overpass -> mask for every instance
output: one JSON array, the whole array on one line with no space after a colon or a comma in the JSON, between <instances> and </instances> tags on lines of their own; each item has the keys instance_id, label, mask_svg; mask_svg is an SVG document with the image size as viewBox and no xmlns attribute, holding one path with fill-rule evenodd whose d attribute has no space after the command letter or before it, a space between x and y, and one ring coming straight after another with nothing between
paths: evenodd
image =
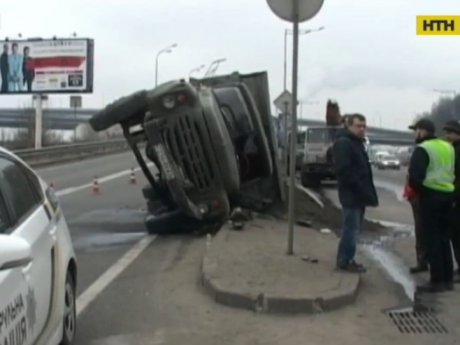
<instances>
[{"instance_id":1,"label":"overpass","mask_svg":"<svg viewBox=\"0 0 460 345\"><path fill-rule=\"evenodd\" d=\"M43 108L43 121L45 129L64 130L73 130L79 124L87 122L98 109L84 109L56 108ZM0 127L19 128L31 128L30 126L34 121L35 108L29 108L19 109L11 108L0 109ZM407 131L402 131L373 127L368 127L368 135L371 141L377 144L400 145L411 145L413 142L412 134ZM320 120L304 119L298 119L299 126L324 126L325 122Z\"/></svg>"},{"instance_id":2,"label":"overpass","mask_svg":"<svg viewBox=\"0 0 460 345\"><path fill-rule=\"evenodd\" d=\"M408 131L404 131L388 129L376 127L368 127L367 131L369 139L371 142L371 144L392 145L402 146L409 145L413 145L414 141L413 134ZM298 119L299 126L306 126L310 127L319 126L325 126L325 121L308 119Z\"/></svg>"}]
</instances>

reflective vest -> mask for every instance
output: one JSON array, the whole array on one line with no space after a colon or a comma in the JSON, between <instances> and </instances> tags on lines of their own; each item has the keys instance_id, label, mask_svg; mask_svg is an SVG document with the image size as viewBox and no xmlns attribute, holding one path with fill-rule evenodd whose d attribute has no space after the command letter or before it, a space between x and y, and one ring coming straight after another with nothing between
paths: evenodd
<instances>
[{"instance_id":1,"label":"reflective vest","mask_svg":"<svg viewBox=\"0 0 460 345\"><path fill-rule=\"evenodd\" d=\"M451 144L441 139L430 139L418 145L425 150L429 157L429 164L427 168L426 176L423 185L427 188L438 191L445 192L453 192L455 189L454 185L455 175L455 150Z\"/></svg>"}]
</instances>

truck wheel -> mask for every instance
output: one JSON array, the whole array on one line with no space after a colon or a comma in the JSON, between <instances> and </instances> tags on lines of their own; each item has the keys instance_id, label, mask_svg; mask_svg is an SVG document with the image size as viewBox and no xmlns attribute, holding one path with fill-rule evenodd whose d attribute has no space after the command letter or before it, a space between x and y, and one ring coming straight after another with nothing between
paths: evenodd
<instances>
[{"instance_id":1,"label":"truck wheel","mask_svg":"<svg viewBox=\"0 0 460 345\"><path fill-rule=\"evenodd\" d=\"M319 177L314 175L310 175L303 173L301 175L301 182L304 187L308 187L315 188L319 187L321 185L321 181Z\"/></svg>"},{"instance_id":2,"label":"truck wheel","mask_svg":"<svg viewBox=\"0 0 460 345\"><path fill-rule=\"evenodd\" d=\"M142 188L142 192L145 199L150 200L156 200L159 198L155 191L151 185L146 185L146 186Z\"/></svg>"},{"instance_id":3,"label":"truck wheel","mask_svg":"<svg viewBox=\"0 0 460 345\"><path fill-rule=\"evenodd\" d=\"M92 128L96 131L100 131L105 130L116 124L124 122L132 118L139 118L139 121L143 121L144 115L148 108L147 97L147 91L142 90L121 98L115 101L96 113L89 121Z\"/></svg>"}]
</instances>

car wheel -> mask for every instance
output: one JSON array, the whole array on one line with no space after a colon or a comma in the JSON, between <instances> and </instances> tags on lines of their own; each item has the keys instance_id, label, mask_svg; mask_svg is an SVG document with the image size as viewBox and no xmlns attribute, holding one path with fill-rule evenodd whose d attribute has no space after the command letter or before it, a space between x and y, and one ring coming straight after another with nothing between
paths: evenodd
<instances>
[{"instance_id":1,"label":"car wheel","mask_svg":"<svg viewBox=\"0 0 460 345\"><path fill-rule=\"evenodd\" d=\"M76 330L76 320L77 322L76 313L76 301L75 292L76 292L74 279L73 278L69 271L67 274L65 285L65 293L63 325L63 338L60 345L69 345L73 344L75 338Z\"/></svg>"}]
</instances>

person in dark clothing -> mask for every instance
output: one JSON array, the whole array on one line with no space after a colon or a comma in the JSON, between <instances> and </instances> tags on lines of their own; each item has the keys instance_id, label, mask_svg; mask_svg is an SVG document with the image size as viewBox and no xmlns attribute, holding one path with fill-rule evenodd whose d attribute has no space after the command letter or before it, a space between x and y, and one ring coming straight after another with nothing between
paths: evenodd
<instances>
[{"instance_id":1,"label":"person in dark clothing","mask_svg":"<svg viewBox=\"0 0 460 345\"><path fill-rule=\"evenodd\" d=\"M460 283L460 121L449 121L444 125L445 138L454 145L455 153L455 191L453 209L451 216L450 228L451 232L451 240L455 258L457 263L457 276L455 280L456 283Z\"/></svg>"},{"instance_id":2,"label":"person in dark clothing","mask_svg":"<svg viewBox=\"0 0 460 345\"><path fill-rule=\"evenodd\" d=\"M4 44L3 49L3 51L0 57L0 64L1 84L1 88L0 92L3 93L7 93L8 91L8 79L9 71L8 54L9 48L8 44Z\"/></svg>"},{"instance_id":3,"label":"person in dark clothing","mask_svg":"<svg viewBox=\"0 0 460 345\"><path fill-rule=\"evenodd\" d=\"M347 122L347 127L337 133L337 139L333 146L333 154L338 184L338 189L339 199L342 206L342 214L343 220L341 237L338 249L337 260L337 267L341 270L357 273L362 273L366 271L363 265L357 263L355 259L357 239L361 229L366 207L370 206L374 207L378 206L378 198L373 180L372 170L369 161L364 145L366 128L366 120L364 116L360 114L351 114Z\"/></svg>"},{"instance_id":4,"label":"person in dark clothing","mask_svg":"<svg viewBox=\"0 0 460 345\"><path fill-rule=\"evenodd\" d=\"M405 187L404 188L404 198L408 201L411 206L414 222L414 228L416 244L416 258L417 262L416 266L410 268L410 273L414 274L428 271L428 253L426 239L423 234L421 217L420 210L420 204L419 197L411 187L409 183L409 179L407 178Z\"/></svg>"},{"instance_id":5,"label":"person in dark clothing","mask_svg":"<svg viewBox=\"0 0 460 345\"><path fill-rule=\"evenodd\" d=\"M450 247L449 224L454 188L454 174L455 154L452 145L446 141L435 137L435 127L432 121L426 119L422 119L409 128L414 130L418 144L412 155L409 168L409 183L419 197L420 211L423 235L428 245L428 257L430 269L430 282L416 288L421 292L440 292L453 290L453 261Z\"/></svg>"},{"instance_id":6,"label":"person in dark clothing","mask_svg":"<svg viewBox=\"0 0 460 345\"><path fill-rule=\"evenodd\" d=\"M30 56L30 49L27 45L23 50L23 54L24 56L22 70L23 68L23 84L28 86L27 87L27 91L30 92L32 91L32 83L34 79L35 75L35 72L32 65L32 59Z\"/></svg>"}]
</instances>

